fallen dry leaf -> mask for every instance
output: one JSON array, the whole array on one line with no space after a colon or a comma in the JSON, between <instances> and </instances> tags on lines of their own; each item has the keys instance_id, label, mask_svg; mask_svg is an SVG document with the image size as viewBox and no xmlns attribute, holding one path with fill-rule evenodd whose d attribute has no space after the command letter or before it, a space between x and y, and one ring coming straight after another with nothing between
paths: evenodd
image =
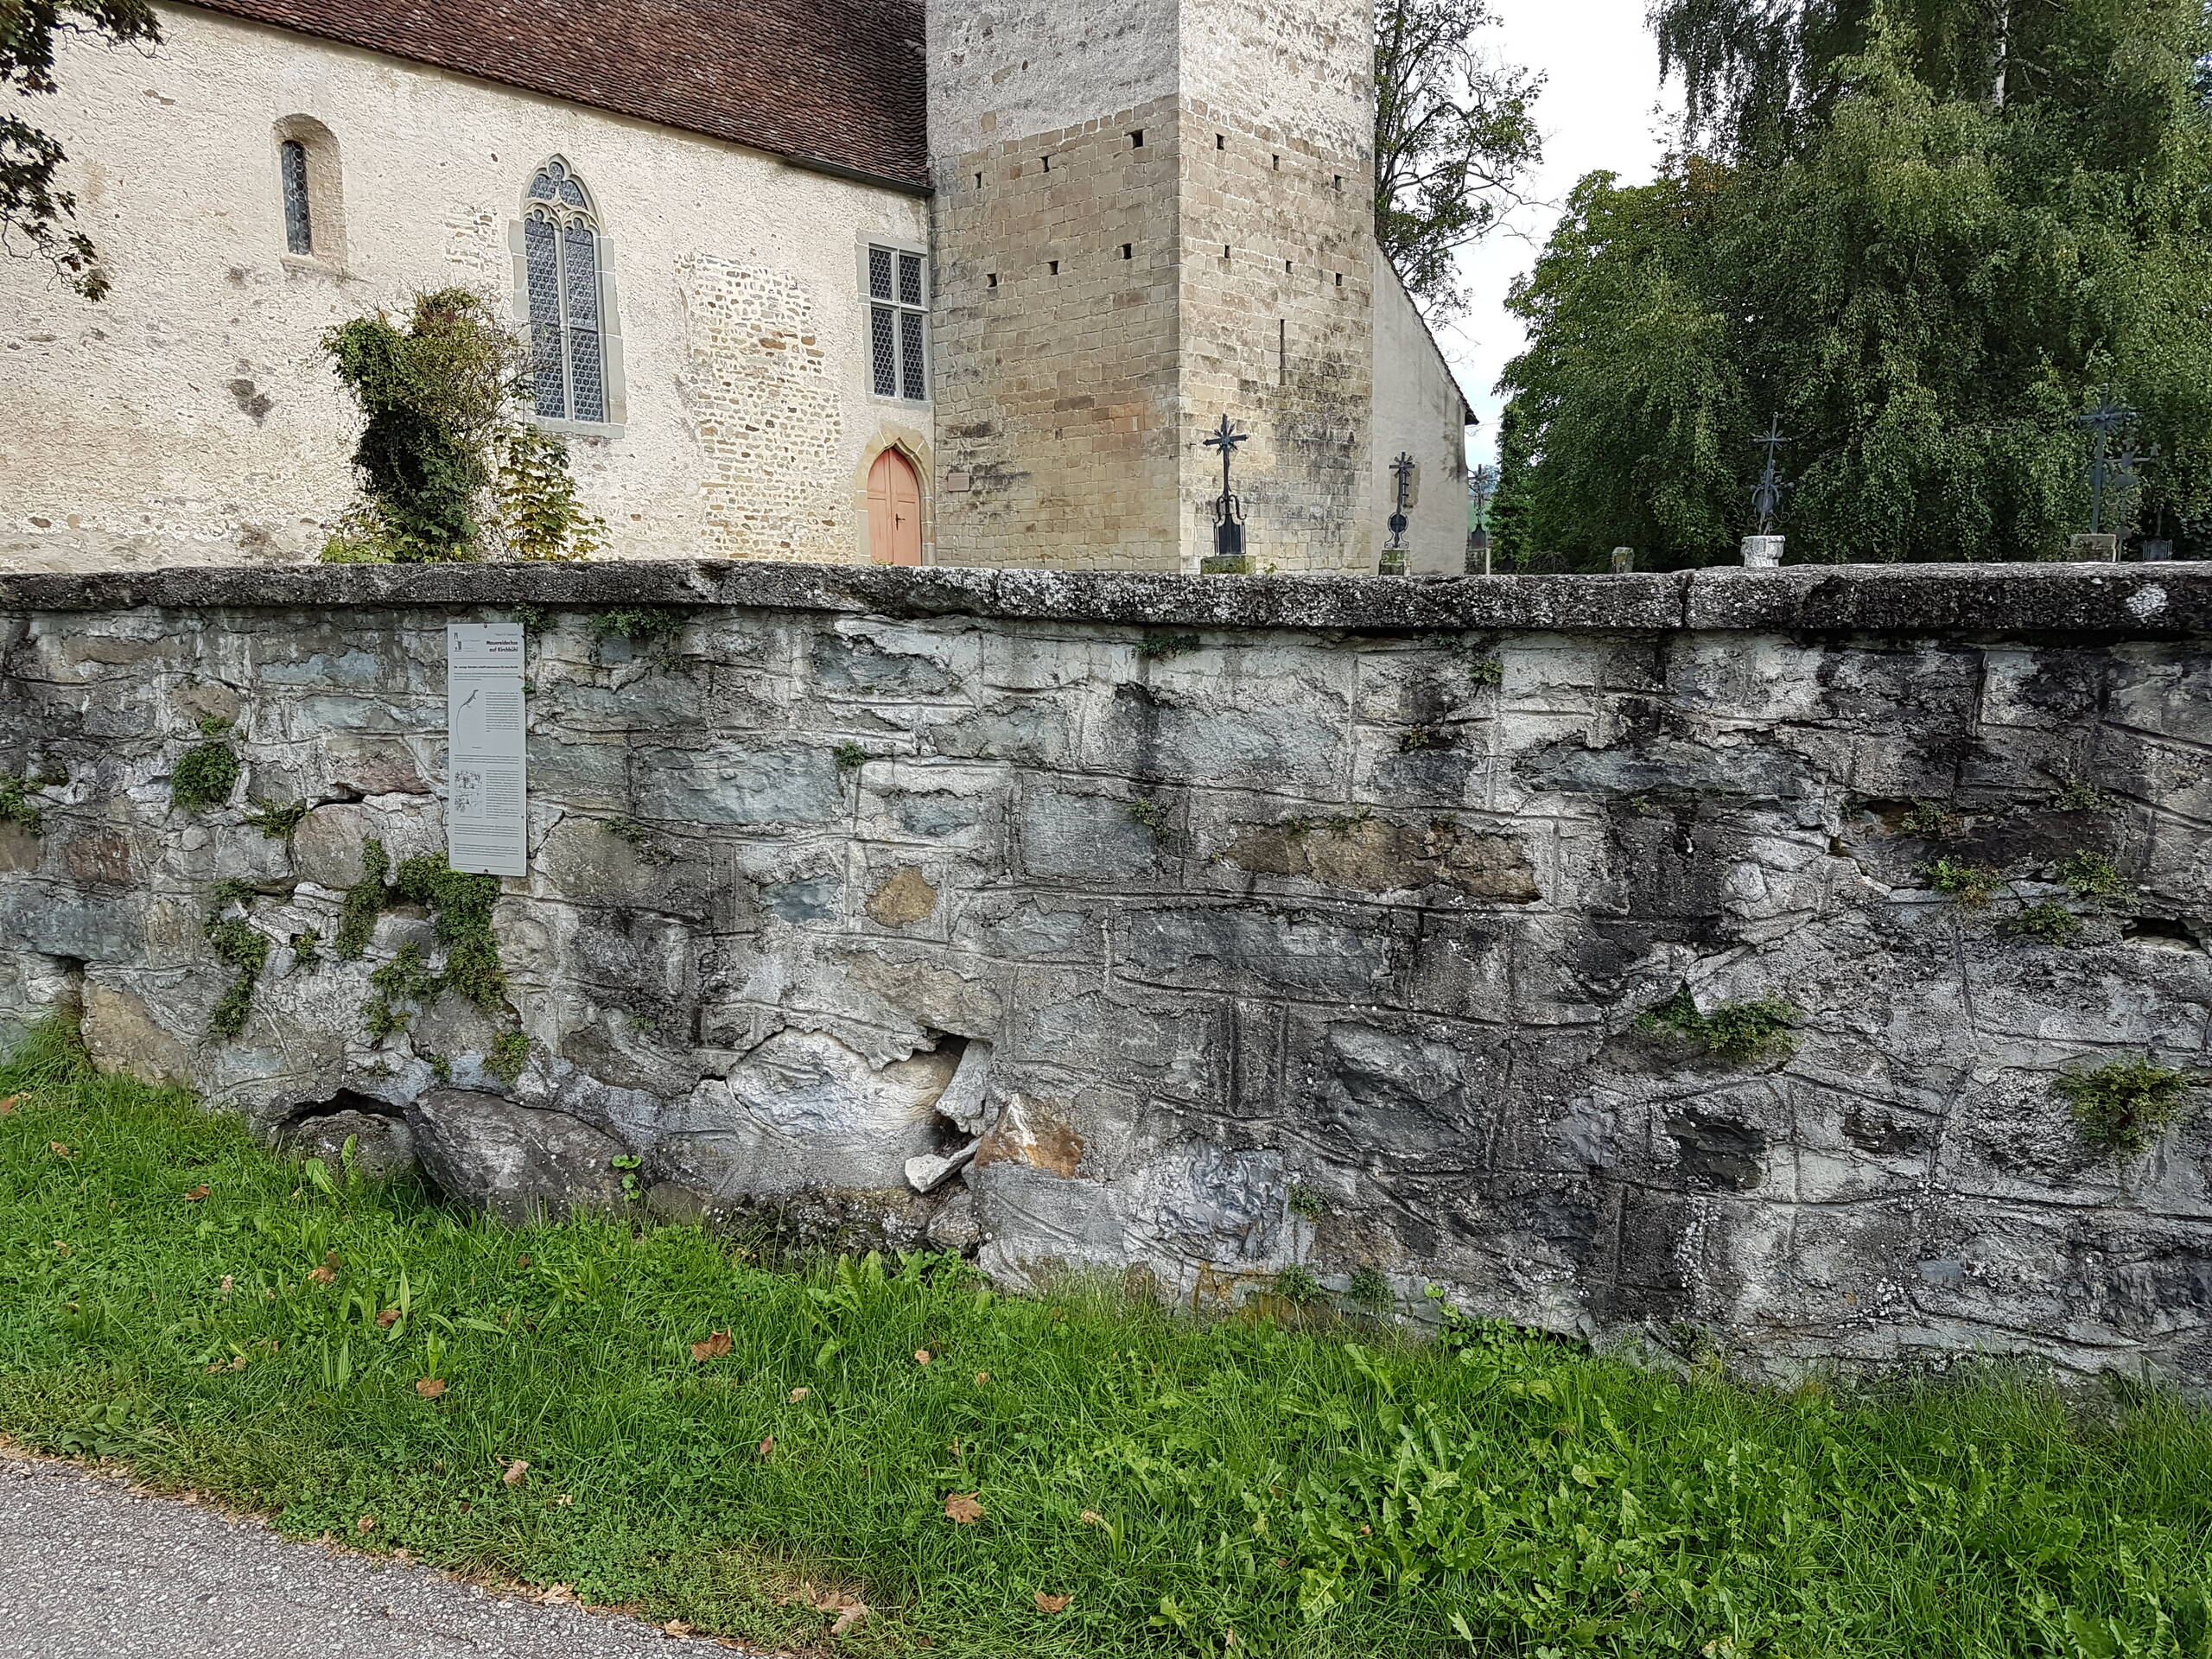
<instances>
[{"instance_id":1,"label":"fallen dry leaf","mask_svg":"<svg viewBox=\"0 0 2212 1659\"><path fill-rule=\"evenodd\" d=\"M693 1342L690 1346L694 1363L700 1363L727 1356L732 1350L732 1338L728 1331L713 1332L705 1340Z\"/></svg>"},{"instance_id":2,"label":"fallen dry leaf","mask_svg":"<svg viewBox=\"0 0 2212 1659\"><path fill-rule=\"evenodd\" d=\"M690 1623L678 1619L670 1619L661 1628L664 1633L672 1637L687 1637L694 1633L696 1627Z\"/></svg>"},{"instance_id":3,"label":"fallen dry leaf","mask_svg":"<svg viewBox=\"0 0 2212 1659\"><path fill-rule=\"evenodd\" d=\"M208 1364L206 1369L207 1373L238 1372L245 1370L248 1363L245 1356L239 1354L228 1362L219 1362Z\"/></svg>"},{"instance_id":4,"label":"fallen dry leaf","mask_svg":"<svg viewBox=\"0 0 2212 1659\"><path fill-rule=\"evenodd\" d=\"M67 1159L74 1155L67 1146L59 1141L49 1141L49 1150L53 1154Z\"/></svg>"},{"instance_id":5,"label":"fallen dry leaf","mask_svg":"<svg viewBox=\"0 0 2212 1659\"><path fill-rule=\"evenodd\" d=\"M1047 1613L1058 1613L1065 1609L1071 1599L1071 1595L1049 1595L1042 1592L1035 1592L1032 1599L1039 1611Z\"/></svg>"},{"instance_id":6,"label":"fallen dry leaf","mask_svg":"<svg viewBox=\"0 0 2212 1659\"><path fill-rule=\"evenodd\" d=\"M543 1602L571 1605L577 1601L573 1586L563 1583L555 1583L545 1587L537 1599Z\"/></svg>"},{"instance_id":7,"label":"fallen dry leaf","mask_svg":"<svg viewBox=\"0 0 2212 1659\"><path fill-rule=\"evenodd\" d=\"M572 1494L562 1494L556 1498L555 1503L558 1507L572 1507L575 1500Z\"/></svg>"},{"instance_id":8,"label":"fallen dry leaf","mask_svg":"<svg viewBox=\"0 0 2212 1659\"><path fill-rule=\"evenodd\" d=\"M798 1387L791 1391L789 1401L792 1403L798 1403L810 1396L812 1390L806 1387Z\"/></svg>"},{"instance_id":9,"label":"fallen dry leaf","mask_svg":"<svg viewBox=\"0 0 2212 1659\"><path fill-rule=\"evenodd\" d=\"M358 1533L365 1534L373 1529L377 1524L375 1517L372 1515L365 1515L360 1516L355 1524L355 1529Z\"/></svg>"},{"instance_id":10,"label":"fallen dry leaf","mask_svg":"<svg viewBox=\"0 0 2212 1659\"><path fill-rule=\"evenodd\" d=\"M383 1311L378 1315L375 1322L379 1329L388 1329L397 1321L400 1316L398 1310L395 1308L389 1308Z\"/></svg>"},{"instance_id":11,"label":"fallen dry leaf","mask_svg":"<svg viewBox=\"0 0 2212 1659\"><path fill-rule=\"evenodd\" d=\"M201 1201L209 1196L210 1188L207 1184L203 1183L181 1195L187 1203Z\"/></svg>"},{"instance_id":12,"label":"fallen dry leaf","mask_svg":"<svg viewBox=\"0 0 2212 1659\"><path fill-rule=\"evenodd\" d=\"M313 1268L307 1276L313 1282L326 1285L332 1283L336 1276L335 1271L326 1264Z\"/></svg>"},{"instance_id":13,"label":"fallen dry leaf","mask_svg":"<svg viewBox=\"0 0 2212 1659\"><path fill-rule=\"evenodd\" d=\"M219 1289L223 1295L227 1296L232 1294L234 1283L234 1275L225 1274L220 1281Z\"/></svg>"},{"instance_id":14,"label":"fallen dry leaf","mask_svg":"<svg viewBox=\"0 0 2212 1659\"><path fill-rule=\"evenodd\" d=\"M830 1625L829 1634L833 1637L842 1636L859 1625L868 1617L869 1610L863 1603L855 1602L841 1610Z\"/></svg>"},{"instance_id":15,"label":"fallen dry leaf","mask_svg":"<svg viewBox=\"0 0 2212 1659\"><path fill-rule=\"evenodd\" d=\"M979 1520L985 1512L975 1495L954 1493L947 1496L943 1505L944 1516L957 1523L969 1524Z\"/></svg>"},{"instance_id":16,"label":"fallen dry leaf","mask_svg":"<svg viewBox=\"0 0 2212 1659\"><path fill-rule=\"evenodd\" d=\"M918 1364L925 1366L931 1363L932 1357L930 1351L925 1349L916 1351L913 1356Z\"/></svg>"},{"instance_id":17,"label":"fallen dry leaf","mask_svg":"<svg viewBox=\"0 0 2212 1659\"><path fill-rule=\"evenodd\" d=\"M418 1380L415 1386L415 1391L423 1398L433 1400L441 1397L447 1389L447 1383L442 1379L431 1377Z\"/></svg>"},{"instance_id":18,"label":"fallen dry leaf","mask_svg":"<svg viewBox=\"0 0 2212 1659\"><path fill-rule=\"evenodd\" d=\"M772 1455L776 1444L774 1436L771 1435L763 1439L758 1447L758 1454L761 1459L766 1459Z\"/></svg>"},{"instance_id":19,"label":"fallen dry leaf","mask_svg":"<svg viewBox=\"0 0 2212 1659\"><path fill-rule=\"evenodd\" d=\"M990 1374L987 1371L980 1371L976 1374L975 1379L976 1384L979 1386L988 1383L990 1380Z\"/></svg>"},{"instance_id":20,"label":"fallen dry leaf","mask_svg":"<svg viewBox=\"0 0 2212 1659\"><path fill-rule=\"evenodd\" d=\"M503 1484L510 1487L518 1487L526 1483L529 1464L526 1460L516 1459L509 1463L502 1476Z\"/></svg>"},{"instance_id":21,"label":"fallen dry leaf","mask_svg":"<svg viewBox=\"0 0 2212 1659\"><path fill-rule=\"evenodd\" d=\"M1094 1510L1085 1509L1079 1514L1079 1521L1084 1523L1094 1524L1103 1524L1103 1516Z\"/></svg>"},{"instance_id":22,"label":"fallen dry leaf","mask_svg":"<svg viewBox=\"0 0 2212 1659\"><path fill-rule=\"evenodd\" d=\"M19 1096L11 1094L0 1101L0 1117L11 1114L16 1107Z\"/></svg>"},{"instance_id":23,"label":"fallen dry leaf","mask_svg":"<svg viewBox=\"0 0 2212 1659\"><path fill-rule=\"evenodd\" d=\"M526 1254L517 1255L516 1262L518 1267L526 1268L530 1267L533 1262L531 1256Z\"/></svg>"},{"instance_id":24,"label":"fallen dry leaf","mask_svg":"<svg viewBox=\"0 0 2212 1659\"><path fill-rule=\"evenodd\" d=\"M57 1255L66 1256L73 1254L73 1247L67 1241L54 1240L52 1245Z\"/></svg>"}]
</instances>

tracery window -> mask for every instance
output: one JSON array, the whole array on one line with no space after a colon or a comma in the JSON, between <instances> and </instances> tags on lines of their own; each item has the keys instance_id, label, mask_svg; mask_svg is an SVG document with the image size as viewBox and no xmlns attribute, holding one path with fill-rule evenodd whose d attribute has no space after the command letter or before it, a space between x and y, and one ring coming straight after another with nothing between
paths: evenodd
<instances>
[{"instance_id":1,"label":"tracery window","mask_svg":"<svg viewBox=\"0 0 2212 1659\"><path fill-rule=\"evenodd\" d=\"M563 161L555 157L537 171L529 189L523 226L524 273L536 408L538 416L591 423L607 422L605 321L602 315L599 222L585 187Z\"/></svg>"},{"instance_id":2,"label":"tracery window","mask_svg":"<svg viewBox=\"0 0 2212 1659\"><path fill-rule=\"evenodd\" d=\"M927 398L925 336L926 287L924 256L917 252L873 245L868 251L868 280L870 315L871 385L875 395L922 402Z\"/></svg>"},{"instance_id":3,"label":"tracery window","mask_svg":"<svg viewBox=\"0 0 2212 1659\"><path fill-rule=\"evenodd\" d=\"M308 256L315 251L309 195L308 156L305 144L297 138L287 138L278 147L288 250L293 255Z\"/></svg>"}]
</instances>

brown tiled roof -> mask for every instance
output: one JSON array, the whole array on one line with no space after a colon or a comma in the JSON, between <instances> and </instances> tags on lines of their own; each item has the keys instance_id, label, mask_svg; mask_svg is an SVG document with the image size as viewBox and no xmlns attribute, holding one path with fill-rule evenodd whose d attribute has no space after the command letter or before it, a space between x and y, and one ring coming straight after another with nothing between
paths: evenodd
<instances>
[{"instance_id":1,"label":"brown tiled roof","mask_svg":"<svg viewBox=\"0 0 2212 1659\"><path fill-rule=\"evenodd\" d=\"M922 0L190 0L207 8L768 150L799 162L913 187L926 187Z\"/></svg>"}]
</instances>

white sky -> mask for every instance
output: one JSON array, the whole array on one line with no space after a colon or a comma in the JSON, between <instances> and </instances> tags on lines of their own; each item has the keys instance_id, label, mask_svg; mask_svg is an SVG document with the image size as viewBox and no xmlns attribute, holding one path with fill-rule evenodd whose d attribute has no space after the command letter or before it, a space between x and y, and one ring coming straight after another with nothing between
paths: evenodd
<instances>
[{"instance_id":1,"label":"white sky","mask_svg":"<svg viewBox=\"0 0 2212 1659\"><path fill-rule=\"evenodd\" d=\"M1532 208L1461 257L1461 272L1474 297L1468 315L1440 334L1443 347L1483 424L1471 435L1471 458L1494 460L1498 399L1491 389L1500 372L1522 345L1519 324L1503 309L1508 284L1530 265L1557 219L1557 206L1583 174L1601 168L1614 170L1630 184L1649 181L1663 149L1656 52L1644 22L1645 0L1497 0L1502 24L1484 37L1497 56L1547 73L1549 80L1535 109L1546 154L1530 194L1548 207Z\"/></svg>"}]
</instances>

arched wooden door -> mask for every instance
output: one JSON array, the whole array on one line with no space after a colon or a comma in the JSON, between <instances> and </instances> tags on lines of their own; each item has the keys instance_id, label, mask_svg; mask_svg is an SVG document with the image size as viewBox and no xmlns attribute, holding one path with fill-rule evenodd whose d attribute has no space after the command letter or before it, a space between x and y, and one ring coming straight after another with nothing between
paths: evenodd
<instances>
[{"instance_id":1,"label":"arched wooden door","mask_svg":"<svg viewBox=\"0 0 2212 1659\"><path fill-rule=\"evenodd\" d=\"M900 450L888 448L874 460L869 476L868 503L869 547L873 563L917 566L921 563L921 501L918 478L912 463Z\"/></svg>"}]
</instances>

